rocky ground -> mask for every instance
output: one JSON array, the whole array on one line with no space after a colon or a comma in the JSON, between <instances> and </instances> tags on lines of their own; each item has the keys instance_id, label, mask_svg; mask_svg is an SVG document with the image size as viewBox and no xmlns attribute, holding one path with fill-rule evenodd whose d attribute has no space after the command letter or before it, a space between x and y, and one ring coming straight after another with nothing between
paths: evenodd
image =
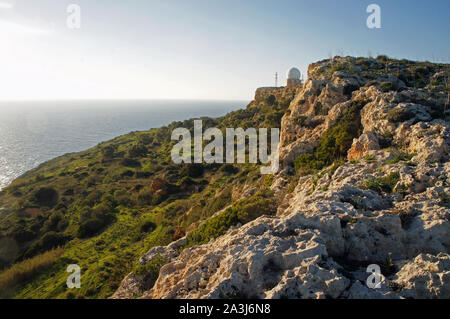
<instances>
[{"instance_id":1,"label":"rocky ground","mask_svg":"<svg viewBox=\"0 0 450 319\"><path fill-rule=\"evenodd\" d=\"M113 298L328 298L450 298L450 164L449 160L450 138L448 95L439 79L448 78L448 69L432 68L427 71L428 84L418 88L412 84L414 79L403 76L408 63L400 61L393 65L374 59L359 60L347 57L318 62L309 67L307 80L297 92L282 120L280 154L282 169L274 178L271 187L281 198L276 216L263 216L249 223L232 228L224 235L206 244L181 250L184 244L184 237L168 246L152 248L139 262L144 265L158 256L168 261L160 270L156 281L146 282L144 277L131 274L126 277ZM361 130L351 143L346 160L313 172L293 171L296 157L315 150L325 132L333 126L341 115L355 103L360 103ZM378 264L382 273L380 289L373 289L366 286L367 265ZM293 180L295 188L288 191Z\"/></svg>"}]
</instances>

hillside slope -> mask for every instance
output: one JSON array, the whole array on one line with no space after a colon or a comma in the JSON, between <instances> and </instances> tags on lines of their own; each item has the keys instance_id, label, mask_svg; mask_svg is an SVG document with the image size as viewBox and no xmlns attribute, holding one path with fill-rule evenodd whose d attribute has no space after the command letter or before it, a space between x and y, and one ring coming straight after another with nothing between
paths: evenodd
<instances>
[{"instance_id":1,"label":"hillside slope","mask_svg":"<svg viewBox=\"0 0 450 319\"><path fill-rule=\"evenodd\" d=\"M144 132L133 132L104 143L84 152L65 155L43 164L22 176L0 192L0 270L0 297L27 298L104 298L113 294L126 274L138 267L137 258L153 246L167 244L183 236L186 232L196 229L200 223L233 202L243 210L249 210L249 206L263 208L256 213L275 213L275 205L267 205L275 200L256 164L241 165L221 164L173 164L170 153L176 141L171 141L171 131L177 127L193 129L193 119ZM223 130L227 127L279 127L281 118L289 104L289 99L262 101L259 106L252 106L216 119L202 117L204 129L214 126ZM70 291L66 286L67 273L65 268L70 264L78 264L82 271L82 289ZM202 243L223 233L230 226L226 223L219 229L211 228L209 233L192 238L188 245ZM257 187L252 197L245 202L239 202L240 195L245 189ZM241 214L235 220L247 221L260 215L245 216Z\"/></svg>"}]
</instances>

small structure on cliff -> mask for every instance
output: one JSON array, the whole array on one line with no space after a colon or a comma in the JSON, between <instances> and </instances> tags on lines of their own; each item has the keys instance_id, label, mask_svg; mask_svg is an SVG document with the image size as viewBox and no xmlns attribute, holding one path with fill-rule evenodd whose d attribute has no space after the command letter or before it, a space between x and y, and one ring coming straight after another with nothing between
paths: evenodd
<instances>
[{"instance_id":1,"label":"small structure on cliff","mask_svg":"<svg viewBox=\"0 0 450 319\"><path fill-rule=\"evenodd\" d=\"M286 74L287 80L287 86L289 87L296 86L301 84L301 74L300 70L294 67L291 67L287 72L287 76Z\"/></svg>"},{"instance_id":2,"label":"small structure on cliff","mask_svg":"<svg viewBox=\"0 0 450 319\"><path fill-rule=\"evenodd\" d=\"M261 87L256 90L254 101L250 104L254 106L264 103L265 103L266 99L273 95L277 100L283 98L288 100L293 99L297 91L303 87L301 77L301 71L297 68L293 67L288 70L286 74L287 80L286 86L277 87L278 79L278 73L275 74L275 87Z\"/></svg>"}]
</instances>

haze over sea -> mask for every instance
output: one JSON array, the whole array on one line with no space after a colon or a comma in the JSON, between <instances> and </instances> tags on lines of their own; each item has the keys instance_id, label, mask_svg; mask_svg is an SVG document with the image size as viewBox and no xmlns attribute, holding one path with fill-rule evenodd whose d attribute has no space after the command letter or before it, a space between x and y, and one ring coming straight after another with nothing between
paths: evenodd
<instances>
[{"instance_id":1,"label":"haze over sea","mask_svg":"<svg viewBox=\"0 0 450 319\"><path fill-rule=\"evenodd\" d=\"M28 101L0 102L0 190L9 184L20 175L46 161L64 154L85 150L100 143L132 131L140 131L163 126L173 122L201 116L217 117L246 106L249 101L163 100L119 101L42 101L34 102Z\"/></svg>"}]
</instances>

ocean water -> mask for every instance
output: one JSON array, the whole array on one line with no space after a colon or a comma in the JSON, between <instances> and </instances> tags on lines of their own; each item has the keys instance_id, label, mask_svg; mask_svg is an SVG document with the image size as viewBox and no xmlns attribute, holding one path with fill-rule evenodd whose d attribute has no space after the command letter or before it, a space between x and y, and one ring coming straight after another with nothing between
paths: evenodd
<instances>
[{"instance_id":1,"label":"ocean water","mask_svg":"<svg viewBox=\"0 0 450 319\"><path fill-rule=\"evenodd\" d=\"M246 106L249 101L145 100L147 101L76 101L0 102L0 190L6 186L20 175L46 161L61 155L68 153L81 151L118 136L133 131L139 131L163 126L173 122L201 116L217 117Z\"/></svg>"}]
</instances>

